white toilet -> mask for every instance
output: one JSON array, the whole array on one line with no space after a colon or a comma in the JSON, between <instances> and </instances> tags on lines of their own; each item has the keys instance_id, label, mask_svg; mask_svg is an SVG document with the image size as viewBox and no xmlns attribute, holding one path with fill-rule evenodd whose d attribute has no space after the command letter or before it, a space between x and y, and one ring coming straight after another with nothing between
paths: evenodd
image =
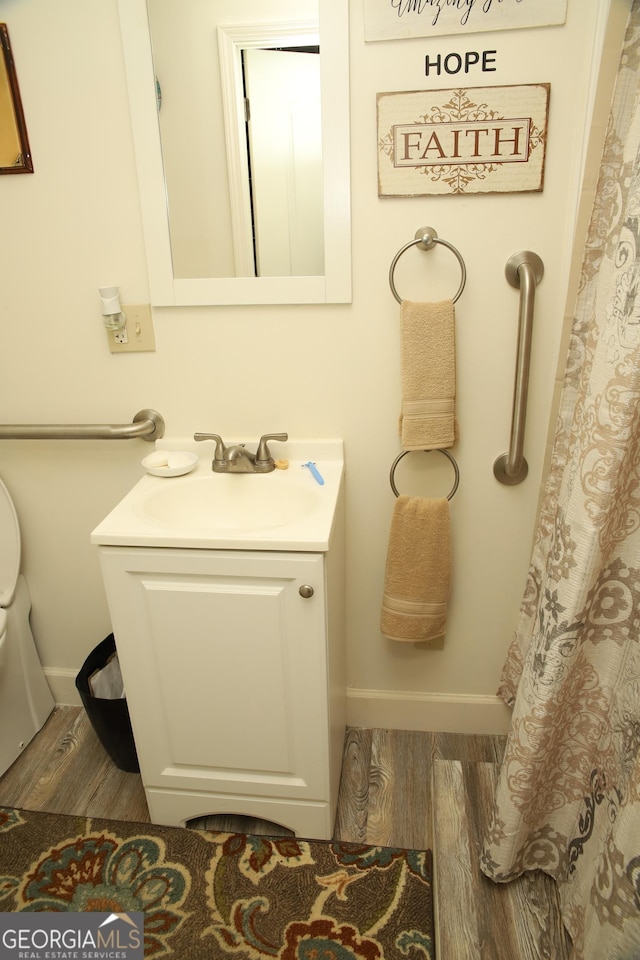
<instances>
[{"instance_id":1,"label":"white toilet","mask_svg":"<svg viewBox=\"0 0 640 960\"><path fill-rule=\"evenodd\" d=\"M18 519L13 503L4 483L0 479L0 775L4 773L43 725L55 705L39 660L29 621L31 603L26 582L20 573L21 541Z\"/></svg>"}]
</instances>

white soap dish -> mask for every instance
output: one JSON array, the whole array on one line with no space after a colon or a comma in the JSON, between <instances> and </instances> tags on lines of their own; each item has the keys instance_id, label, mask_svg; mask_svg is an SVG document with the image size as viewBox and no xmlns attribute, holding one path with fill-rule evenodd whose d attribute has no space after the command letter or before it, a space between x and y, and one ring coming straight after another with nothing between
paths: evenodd
<instances>
[{"instance_id":1,"label":"white soap dish","mask_svg":"<svg viewBox=\"0 0 640 960\"><path fill-rule=\"evenodd\" d=\"M182 451L154 451L142 460L142 464L147 473L159 477L175 477L187 474L193 470L198 462L198 454Z\"/></svg>"}]
</instances>

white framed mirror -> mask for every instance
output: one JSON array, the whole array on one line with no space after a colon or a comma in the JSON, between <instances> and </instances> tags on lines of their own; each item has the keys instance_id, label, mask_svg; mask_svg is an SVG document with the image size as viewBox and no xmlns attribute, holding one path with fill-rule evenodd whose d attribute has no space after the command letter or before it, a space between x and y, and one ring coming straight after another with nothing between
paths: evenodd
<instances>
[{"instance_id":1,"label":"white framed mirror","mask_svg":"<svg viewBox=\"0 0 640 960\"><path fill-rule=\"evenodd\" d=\"M351 261L348 42L348 5L342 0L308 0L318 17L300 16L300 4L284 0L226 0L119 0L119 7L152 302L156 307L177 305L342 303L351 302ZM313 253L298 256L303 245L291 238L293 267L284 267L285 260L260 254L256 242L254 258L247 250L247 233L256 235L255 213L247 210L246 166L248 162L242 131L244 106L237 92L243 90L242 63L246 50L275 46L305 50L301 58L319 63L321 160L312 180L301 176L298 191L315 211L317 226L298 225L290 236L313 241ZM169 127L172 100L183 105L173 112L189 119L192 125L169 140L162 132ZM198 50L194 51L193 33L185 43L189 53L187 61L180 58L180 41L188 19L197 24ZM212 129L209 98L215 82L223 133ZM158 11L177 16L180 27L158 26ZM203 153L207 130L218 146L218 157ZM188 183L191 200L179 207L180 182ZM312 115L310 98L303 103L302 115ZM292 220L291 210L282 210L281 222ZM308 56L319 38L319 57ZM260 16L256 22L249 20L252 6ZM209 193L204 179L219 192ZM213 248L224 252L214 261ZM236 23L227 15L232 8ZM294 152L301 153L294 138ZM197 82L188 93L185 86Z\"/></svg>"}]
</instances>

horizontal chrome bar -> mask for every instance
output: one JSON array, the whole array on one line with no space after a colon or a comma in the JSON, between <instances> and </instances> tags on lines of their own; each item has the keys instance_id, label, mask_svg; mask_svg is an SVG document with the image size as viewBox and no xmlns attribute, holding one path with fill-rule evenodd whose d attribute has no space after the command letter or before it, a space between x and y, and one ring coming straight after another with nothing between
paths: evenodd
<instances>
[{"instance_id":1,"label":"horizontal chrome bar","mask_svg":"<svg viewBox=\"0 0 640 960\"><path fill-rule=\"evenodd\" d=\"M40 425L23 424L13 425L0 425L0 439L90 439L107 440L134 439L138 438L151 442L164 436L165 421L160 414L150 409L143 409L135 415L131 424L105 425L98 424Z\"/></svg>"},{"instance_id":2,"label":"horizontal chrome bar","mask_svg":"<svg viewBox=\"0 0 640 960\"><path fill-rule=\"evenodd\" d=\"M494 475L499 482L508 485L518 484L526 478L528 471L528 465L523 453L527 403L535 292L544 275L544 266L540 256L529 251L523 251L512 256L506 264L505 273L508 281L512 286L520 288L517 353L509 452L498 457L494 463Z\"/></svg>"}]
</instances>

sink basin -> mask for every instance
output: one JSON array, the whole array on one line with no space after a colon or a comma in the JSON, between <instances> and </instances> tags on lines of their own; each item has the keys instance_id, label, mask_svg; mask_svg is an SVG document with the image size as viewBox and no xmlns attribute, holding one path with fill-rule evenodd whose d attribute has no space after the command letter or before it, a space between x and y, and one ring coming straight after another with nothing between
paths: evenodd
<instances>
[{"instance_id":1,"label":"sink basin","mask_svg":"<svg viewBox=\"0 0 640 960\"><path fill-rule=\"evenodd\" d=\"M232 475L214 474L198 475L167 483L150 491L141 501L140 508L146 517L155 522L185 531L214 533L220 531L270 530L289 525L312 513L320 504L319 490L312 488L307 478L289 478L284 471L277 470L265 475L248 474Z\"/></svg>"},{"instance_id":2,"label":"sink basin","mask_svg":"<svg viewBox=\"0 0 640 960\"><path fill-rule=\"evenodd\" d=\"M341 493L343 476L343 443L337 440L288 442L279 446L278 453L289 461L289 468L265 474L220 474L212 472L213 442L189 443L185 438L157 441L157 449L193 450L200 458L194 470L183 476L143 476L91 534L91 541L98 545L184 548L323 552L328 550ZM307 460L315 461L324 483L320 485L302 464Z\"/></svg>"}]
</instances>

